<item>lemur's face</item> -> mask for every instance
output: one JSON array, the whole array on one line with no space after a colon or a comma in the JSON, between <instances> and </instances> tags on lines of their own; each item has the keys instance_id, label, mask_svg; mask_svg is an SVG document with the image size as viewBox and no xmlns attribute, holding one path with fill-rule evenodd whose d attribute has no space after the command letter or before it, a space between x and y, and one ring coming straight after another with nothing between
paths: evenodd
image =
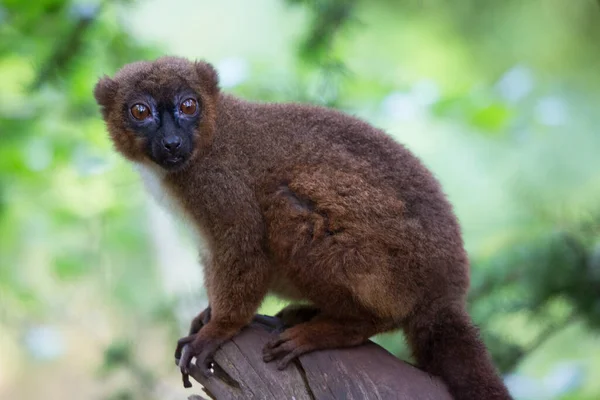
<instances>
[{"instance_id":1,"label":"lemur's face","mask_svg":"<svg viewBox=\"0 0 600 400\"><path fill-rule=\"evenodd\" d=\"M123 111L128 133L142 139L145 154L151 160L165 169L175 169L185 164L190 158L194 149L195 134L198 129L202 114L199 96L188 87L181 90L165 93L143 91L131 93L128 100L123 103Z\"/></svg>"},{"instance_id":2,"label":"lemur's face","mask_svg":"<svg viewBox=\"0 0 600 400\"><path fill-rule=\"evenodd\" d=\"M209 135L213 132L205 124L207 110L214 109L213 99L211 91L216 89L216 75L209 65L202 63L198 64L179 59L167 58L151 62L140 62L127 65L112 79L106 77L101 79L96 86L95 95L98 102L102 107L103 115L115 146L117 150L130 160L140 162L152 162L169 171L182 169L193 158L204 135Z\"/></svg>"}]
</instances>

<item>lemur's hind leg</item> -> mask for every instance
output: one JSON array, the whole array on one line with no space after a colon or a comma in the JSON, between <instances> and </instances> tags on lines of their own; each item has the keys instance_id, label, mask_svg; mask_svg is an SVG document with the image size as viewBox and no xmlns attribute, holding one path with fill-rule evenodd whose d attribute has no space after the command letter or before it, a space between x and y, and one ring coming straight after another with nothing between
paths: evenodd
<instances>
[{"instance_id":1,"label":"lemur's hind leg","mask_svg":"<svg viewBox=\"0 0 600 400\"><path fill-rule=\"evenodd\" d=\"M263 359L266 363L279 358L278 369L284 369L293 360L303 354L321 349L350 347L359 345L367 341L371 336L387 330L385 324L378 324L369 319L339 319L321 313L308 321L299 324L287 329L276 338L266 344L263 350Z\"/></svg>"}]
</instances>

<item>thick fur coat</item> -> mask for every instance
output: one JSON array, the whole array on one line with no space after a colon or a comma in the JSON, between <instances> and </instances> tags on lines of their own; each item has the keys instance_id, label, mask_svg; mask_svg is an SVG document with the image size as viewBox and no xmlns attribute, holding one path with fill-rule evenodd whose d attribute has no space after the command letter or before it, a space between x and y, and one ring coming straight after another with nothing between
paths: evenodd
<instances>
[{"instance_id":1,"label":"thick fur coat","mask_svg":"<svg viewBox=\"0 0 600 400\"><path fill-rule=\"evenodd\" d=\"M383 132L354 117L326 108L297 104L263 104L246 101L220 92L216 71L207 63L169 57L126 65L114 78L103 77L94 90L116 150L143 170L147 180L158 181L158 190L196 227L209 251L204 263L210 310L199 315L192 325L190 335L179 342L177 357L185 343L200 363L206 363L220 344L250 322L267 292L308 304L281 312L295 323L264 348L265 361L278 360L282 368L296 356L317 349L358 345L377 333L404 328L419 367L443 379L457 400L511 399L466 311L465 301L469 283L469 264L456 217L438 182L415 156ZM183 115L177 103L187 96L198 102L198 111L193 115ZM132 120L131 107L140 103L150 108L150 119ZM168 148L164 141L177 135L181 150ZM185 374L190 355L184 356L182 370Z\"/></svg>"}]
</instances>

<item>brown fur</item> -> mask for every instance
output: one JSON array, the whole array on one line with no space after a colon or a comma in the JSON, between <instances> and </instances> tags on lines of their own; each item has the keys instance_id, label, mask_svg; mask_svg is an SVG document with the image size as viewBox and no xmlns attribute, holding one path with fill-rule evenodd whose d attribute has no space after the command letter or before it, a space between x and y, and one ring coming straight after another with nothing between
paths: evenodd
<instances>
[{"instance_id":1,"label":"brown fur","mask_svg":"<svg viewBox=\"0 0 600 400\"><path fill-rule=\"evenodd\" d=\"M151 62L128 64L113 78L101 78L94 92L117 150L134 162L151 165L143 146L144 138L128 130L123 106L127 95L143 92L155 97L170 96L185 85L197 94L202 105L201 121L194 135L194 155L182 168L160 174L163 190L175 199L204 236L210 250L205 267L205 280L211 307L210 318L204 326L205 313L197 318L191 336L180 343L191 343L191 351L204 363L223 340L227 340L249 323L268 291L290 299L307 301L314 306L309 318L285 331L265 348L265 361L280 358L281 368L297 355L318 349L359 345L377 333L403 328L420 367L443 378L457 400L510 399L464 307L469 283L468 264L457 220L437 181L414 155L379 130L358 119L330 109L298 104L258 104L220 93L215 71L209 64L167 57Z\"/></svg>"}]
</instances>

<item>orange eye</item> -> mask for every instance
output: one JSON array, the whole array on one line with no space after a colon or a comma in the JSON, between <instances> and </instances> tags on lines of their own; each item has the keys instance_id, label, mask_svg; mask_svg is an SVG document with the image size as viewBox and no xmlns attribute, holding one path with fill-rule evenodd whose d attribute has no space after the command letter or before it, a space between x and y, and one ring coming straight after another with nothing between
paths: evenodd
<instances>
[{"instance_id":1,"label":"orange eye","mask_svg":"<svg viewBox=\"0 0 600 400\"><path fill-rule=\"evenodd\" d=\"M197 101L191 98L189 98L187 99L181 103L180 108L181 112L184 114L188 115L192 115L196 112L197 106Z\"/></svg>"},{"instance_id":2,"label":"orange eye","mask_svg":"<svg viewBox=\"0 0 600 400\"><path fill-rule=\"evenodd\" d=\"M149 117L150 115L150 111L149 109L146 105L139 103L131 107L130 111L133 117L138 120L143 120Z\"/></svg>"}]
</instances>

